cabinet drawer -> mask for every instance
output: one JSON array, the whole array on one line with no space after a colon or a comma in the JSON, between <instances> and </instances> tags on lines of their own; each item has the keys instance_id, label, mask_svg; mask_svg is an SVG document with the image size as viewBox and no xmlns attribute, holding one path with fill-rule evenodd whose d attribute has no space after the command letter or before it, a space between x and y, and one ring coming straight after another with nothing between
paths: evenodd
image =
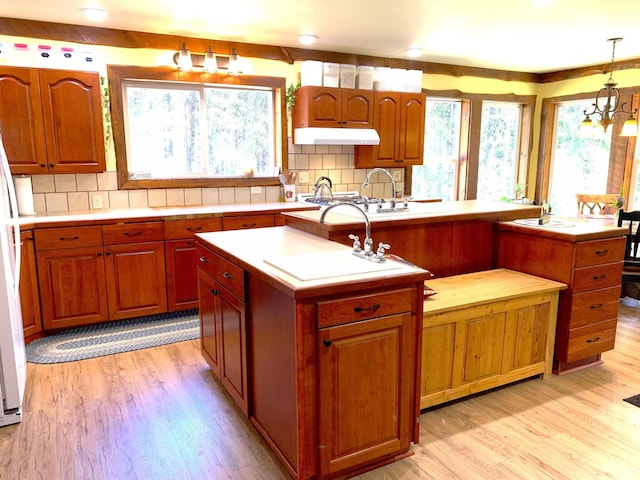
<instances>
[{"instance_id":1,"label":"cabinet drawer","mask_svg":"<svg viewBox=\"0 0 640 480\"><path fill-rule=\"evenodd\" d=\"M575 328L580 327L600 322L611 319L617 318L619 302L620 290L619 286L609 288L596 290L574 295L569 298L570 305L569 310L570 319L569 328Z\"/></svg>"},{"instance_id":2,"label":"cabinet drawer","mask_svg":"<svg viewBox=\"0 0 640 480\"><path fill-rule=\"evenodd\" d=\"M214 254L215 272L214 278L216 279L218 283L224 286L241 300L245 300L245 291L244 270L233 263L218 255Z\"/></svg>"},{"instance_id":3,"label":"cabinet drawer","mask_svg":"<svg viewBox=\"0 0 640 480\"><path fill-rule=\"evenodd\" d=\"M83 227L70 227L46 229L35 229L35 242L36 250L40 251L45 250L73 248L85 247L102 246L102 234L100 226L87 226Z\"/></svg>"},{"instance_id":4,"label":"cabinet drawer","mask_svg":"<svg viewBox=\"0 0 640 480\"><path fill-rule=\"evenodd\" d=\"M201 245L196 243L197 266L207 273L212 277L215 277L216 273L215 270L215 260L217 259L217 255Z\"/></svg>"},{"instance_id":5,"label":"cabinet drawer","mask_svg":"<svg viewBox=\"0 0 640 480\"><path fill-rule=\"evenodd\" d=\"M567 354L566 362L571 362L607 351L613 349L615 344L615 339L617 319L611 320L570 330L569 332Z\"/></svg>"},{"instance_id":6,"label":"cabinet drawer","mask_svg":"<svg viewBox=\"0 0 640 480\"><path fill-rule=\"evenodd\" d=\"M202 218L200 219L193 219L169 221L164 221L164 236L165 240L169 240L188 239L192 238L195 233L218 231L222 229L222 218Z\"/></svg>"},{"instance_id":7,"label":"cabinet drawer","mask_svg":"<svg viewBox=\"0 0 640 480\"><path fill-rule=\"evenodd\" d=\"M144 223L134 223L111 225L103 226L103 241L105 245L149 242L154 241L163 241L163 227L162 222L146 222Z\"/></svg>"},{"instance_id":8,"label":"cabinet drawer","mask_svg":"<svg viewBox=\"0 0 640 480\"><path fill-rule=\"evenodd\" d=\"M357 296L317 303L318 329L367 319L412 311L414 306L413 290L409 289L403 289L382 293Z\"/></svg>"},{"instance_id":9,"label":"cabinet drawer","mask_svg":"<svg viewBox=\"0 0 640 480\"><path fill-rule=\"evenodd\" d=\"M610 239L576 243L575 262L575 267L579 267L603 264L622 261L624 257L625 245L625 241L624 237Z\"/></svg>"},{"instance_id":10,"label":"cabinet drawer","mask_svg":"<svg viewBox=\"0 0 640 480\"><path fill-rule=\"evenodd\" d=\"M622 270L623 265L622 262L600 265L589 267L575 268L573 281L570 289L575 293L615 286L621 284Z\"/></svg>"},{"instance_id":11,"label":"cabinet drawer","mask_svg":"<svg viewBox=\"0 0 640 480\"><path fill-rule=\"evenodd\" d=\"M269 227L275 226L274 217L273 215L250 215L252 216L229 217L223 217L222 223L223 225L223 230L230 230L256 228Z\"/></svg>"}]
</instances>

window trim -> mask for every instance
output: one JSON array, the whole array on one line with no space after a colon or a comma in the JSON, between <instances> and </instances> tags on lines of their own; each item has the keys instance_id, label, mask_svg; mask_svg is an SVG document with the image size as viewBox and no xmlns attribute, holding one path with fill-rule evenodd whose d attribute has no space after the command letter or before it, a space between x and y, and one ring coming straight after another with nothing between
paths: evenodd
<instances>
[{"instance_id":1,"label":"window trim","mask_svg":"<svg viewBox=\"0 0 640 480\"><path fill-rule=\"evenodd\" d=\"M278 177L236 177L214 178L156 179L128 179L128 172L122 82L126 80L159 80L163 81L254 86L268 87L274 89L274 113L277 119L280 114L280 122L275 121L275 149L280 155L282 169L286 169L288 156L287 115L285 99L286 79L281 77L254 76L250 75L234 76L223 74L209 74L198 72L183 72L171 67L146 67L115 65L107 65L107 71L111 109L111 125L116 158L117 177L119 189L187 188L208 187L230 187L275 186L280 184Z\"/></svg>"},{"instance_id":2,"label":"window trim","mask_svg":"<svg viewBox=\"0 0 640 480\"><path fill-rule=\"evenodd\" d=\"M548 196L550 183L551 165L554 138L555 134L554 127L556 119L558 104L576 100L592 99L596 97L597 91L587 93L583 93L546 98L542 99L541 120L537 165L537 173L535 199L540 201ZM622 125L626 119L623 115L614 116L614 122L609 128L614 129L611 142L609 163L610 167L618 171L622 168L622 173L610 175L607 184L607 191L617 194L622 183L624 193L630 191L632 165L636 142L636 137L622 137L615 132L620 132ZM627 102L633 108L638 108L640 101L640 87L620 88L620 102Z\"/></svg>"},{"instance_id":3,"label":"window trim","mask_svg":"<svg viewBox=\"0 0 640 480\"><path fill-rule=\"evenodd\" d=\"M523 184L529 184L528 177L530 168L533 143L533 121L537 95L519 95L511 93L503 94L482 94L468 93L457 90L436 90L422 89L428 98L437 98L445 100L458 100L462 101L461 118L459 164L457 171L457 184L454 196L455 200L476 198L481 126L482 101L495 102L517 103L521 105L520 137L516 173L516 183ZM405 194L411 195L412 169L407 167L406 172ZM525 195L530 195L527 187Z\"/></svg>"}]
</instances>

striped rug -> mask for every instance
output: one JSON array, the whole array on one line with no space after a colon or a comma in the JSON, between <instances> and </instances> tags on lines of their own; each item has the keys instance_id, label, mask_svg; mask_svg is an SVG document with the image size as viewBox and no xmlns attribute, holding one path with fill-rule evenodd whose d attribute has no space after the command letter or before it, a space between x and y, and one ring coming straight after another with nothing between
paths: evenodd
<instances>
[{"instance_id":1,"label":"striped rug","mask_svg":"<svg viewBox=\"0 0 640 480\"><path fill-rule=\"evenodd\" d=\"M146 348L199 338L200 333L197 309L163 314L110 322L70 329L63 332L35 340L26 346L27 361L34 363L59 363L85 359Z\"/></svg>"}]
</instances>

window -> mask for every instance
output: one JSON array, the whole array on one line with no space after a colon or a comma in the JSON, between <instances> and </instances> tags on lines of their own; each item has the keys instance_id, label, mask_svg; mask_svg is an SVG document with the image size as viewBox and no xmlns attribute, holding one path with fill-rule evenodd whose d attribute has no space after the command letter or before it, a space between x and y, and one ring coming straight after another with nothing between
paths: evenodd
<instances>
[{"instance_id":1,"label":"window","mask_svg":"<svg viewBox=\"0 0 640 480\"><path fill-rule=\"evenodd\" d=\"M457 167L460 149L460 139L461 105L460 101L427 98L426 105L424 161L423 165L413 167L412 177L412 195L421 198L439 198L445 201L455 200L455 188L458 171Z\"/></svg>"},{"instance_id":2,"label":"window","mask_svg":"<svg viewBox=\"0 0 640 480\"><path fill-rule=\"evenodd\" d=\"M517 190L523 189L527 181L527 155L531 148L532 130L532 114L535 103L535 96L459 94L460 98L437 98L437 92L427 93L425 128L424 165L413 167L410 174L411 196L423 198L439 198L445 201L463 199L512 200Z\"/></svg>"},{"instance_id":3,"label":"window","mask_svg":"<svg viewBox=\"0 0 640 480\"><path fill-rule=\"evenodd\" d=\"M173 69L109 66L114 138L120 188L157 188L212 186L274 185L278 183L277 171L280 166L286 169L286 119L284 105L284 79L270 77L209 75L192 72L177 72Z\"/></svg>"},{"instance_id":4,"label":"window","mask_svg":"<svg viewBox=\"0 0 640 480\"><path fill-rule=\"evenodd\" d=\"M557 105L551 164L549 195L548 202L552 206L553 212L559 215L572 217L576 215L576 193L602 194L618 192L607 192L611 142L613 128L609 128L606 134L600 129L594 129L595 135L586 136L580 133L579 127L584 117L584 111L592 106L594 100L584 100L580 101L564 102Z\"/></svg>"},{"instance_id":5,"label":"window","mask_svg":"<svg viewBox=\"0 0 640 480\"><path fill-rule=\"evenodd\" d=\"M510 199L514 198L516 181L521 111L520 104L489 102L483 102L482 107L477 190L477 198L485 200L498 200L502 198Z\"/></svg>"}]
</instances>

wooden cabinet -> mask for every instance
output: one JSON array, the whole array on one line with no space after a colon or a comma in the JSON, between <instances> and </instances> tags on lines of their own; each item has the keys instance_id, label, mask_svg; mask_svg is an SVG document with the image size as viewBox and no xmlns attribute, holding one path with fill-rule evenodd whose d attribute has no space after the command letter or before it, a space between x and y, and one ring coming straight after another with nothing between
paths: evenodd
<instances>
[{"instance_id":1,"label":"wooden cabinet","mask_svg":"<svg viewBox=\"0 0 640 480\"><path fill-rule=\"evenodd\" d=\"M222 230L235 230L256 228L271 227L283 224L283 220L279 214L274 215L272 214L255 214L257 215L224 216L222 220Z\"/></svg>"},{"instance_id":2,"label":"wooden cabinet","mask_svg":"<svg viewBox=\"0 0 640 480\"><path fill-rule=\"evenodd\" d=\"M245 273L241 268L198 244L197 251L200 267L198 271L199 305L201 324L201 347L203 355L211 367L213 372L242 411L247 415L249 411L248 377L247 366L247 336L245 294Z\"/></svg>"},{"instance_id":3,"label":"wooden cabinet","mask_svg":"<svg viewBox=\"0 0 640 480\"><path fill-rule=\"evenodd\" d=\"M21 231L21 257L20 282L19 287L21 303L24 336L27 342L42 332L42 323L38 285L36 260L33 234L33 230Z\"/></svg>"},{"instance_id":4,"label":"wooden cabinet","mask_svg":"<svg viewBox=\"0 0 640 480\"><path fill-rule=\"evenodd\" d=\"M421 93L392 92L375 92L374 105L373 125L380 137L380 145L370 146L355 146L355 168L372 167L399 167L413 165L423 164L425 116L426 96Z\"/></svg>"},{"instance_id":5,"label":"wooden cabinet","mask_svg":"<svg viewBox=\"0 0 640 480\"><path fill-rule=\"evenodd\" d=\"M412 321L412 291L406 289L377 295L351 297L318 303L318 325L323 324L323 318L336 325L318 330L319 446L321 476L328 476L354 468L373 459L403 452L412 440L411 417L411 395L415 380L406 373L412 371L412 342L410 336Z\"/></svg>"},{"instance_id":6,"label":"wooden cabinet","mask_svg":"<svg viewBox=\"0 0 640 480\"><path fill-rule=\"evenodd\" d=\"M358 89L348 89L311 86L305 86L298 89L293 115L294 119L294 128L317 127L334 128L338 127L353 128L373 128L373 91Z\"/></svg>"},{"instance_id":7,"label":"wooden cabinet","mask_svg":"<svg viewBox=\"0 0 640 480\"><path fill-rule=\"evenodd\" d=\"M541 234L534 229L523 227L509 223L498 224L497 266L525 272L566 283L569 289L561 293L555 344L554 372L559 374L601 362L601 353L614 348L625 241L624 236L618 236L617 230L599 232L599 235L574 235L560 232Z\"/></svg>"},{"instance_id":8,"label":"wooden cabinet","mask_svg":"<svg viewBox=\"0 0 640 480\"><path fill-rule=\"evenodd\" d=\"M172 220L164 222L165 254L165 260L167 287L167 302L169 311L175 311L198 308L198 292L197 269L198 260L196 254L194 234L220 230L222 226L222 218L203 218L199 219Z\"/></svg>"},{"instance_id":9,"label":"wooden cabinet","mask_svg":"<svg viewBox=\"0 0 640 480\"><path fill-rule=\"evenodd\" d=\"M167 312L166 278L162 222L146 222L102 226L102 230L106 268L107 292L110 321L140 316Z\"/></svg>"},{"instance_id":10,"label":"wooden cabinet","mask_svg":"<svg viewBox=\"0 0 640 480\"><path fill-rule=\"evenodd\" d=\"M83 325L103 321L108 319L105 269L101 237L101 229L98 225L87 227L69 227L35 230L36 252L39 286L43 324L45 330Z\"/></svg>"},{"instance_id":11,"label":"wooden cabinet","mask_svg":"<svg viewBox=\"0 0 640 480\"><path fill-rule=\"evenodd\" d=\"M558 304L558 291L565 286L560 283L507 270L492 270L431 280L427 283L438 293L424 302L424 318L420 407L425 408L539 374L550 375L552 366L554 337Z\"/></svg>"},{"instance_id":12,"label":"wooden cabinet","mask_svg":"<svg viewBox=\"0 0 640 480\"><path fill-rule=\"evenodd\" d=\"M3 130L3 139L13 174L64 173L80 173L101 172L105 170L105 156L99 74L95 73L72 71L0 66L0 120Z\"/></svg>"}]
</instances>

